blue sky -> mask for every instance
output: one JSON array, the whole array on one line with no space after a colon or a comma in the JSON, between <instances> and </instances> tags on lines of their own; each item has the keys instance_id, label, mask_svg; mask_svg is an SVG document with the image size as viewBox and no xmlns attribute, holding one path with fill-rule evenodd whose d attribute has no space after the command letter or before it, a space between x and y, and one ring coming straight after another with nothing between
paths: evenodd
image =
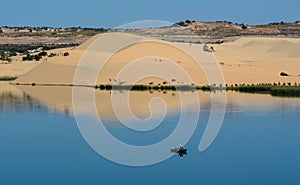
<instances>
[{"instance_id":1,"label":"blue sky","mask_svg":"<svg viewBox=\"0 0 300 185\"><path fill-rule=\"evenodd\" d=\"M269 0L250 0L246 1L230 0L225 0L221 1L215 0L153 0L149 1L135 0L103 0L86 0L82 1L68 0L52 0L48 1L36 0L9 0L1 2L0 21L0 26L42 26L65 27L73 26L92 27L99 27L112 28L132 21L149 20L160 20L174 22L188 19L202 21L212 21L225 20L237 23L254 24L262 24L272 22L286 21L287 22L300 20L300 0L273 1Z\"/></svg>"}]
</instances>

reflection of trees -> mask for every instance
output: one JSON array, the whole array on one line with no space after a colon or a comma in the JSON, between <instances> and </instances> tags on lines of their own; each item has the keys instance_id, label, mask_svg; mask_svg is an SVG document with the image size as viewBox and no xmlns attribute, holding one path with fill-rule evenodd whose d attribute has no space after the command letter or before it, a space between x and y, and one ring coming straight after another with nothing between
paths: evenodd
<instances>
[{"instance_id":1,"label":"reflection of trees","mask_svg":"<svg viewBox=\"0 0 300 185\"><path fill-rule=\"evenodd\" d=\"M24 93L21 95L16 95L11 92L7 91L8 92L4 92L0 93L0 113L11 112L17 112L15 113L22 112L32 112L49 111L48 107L44 105L43 105L36 100L32 99L29 95Z\"/></svg>"}]
</instances>

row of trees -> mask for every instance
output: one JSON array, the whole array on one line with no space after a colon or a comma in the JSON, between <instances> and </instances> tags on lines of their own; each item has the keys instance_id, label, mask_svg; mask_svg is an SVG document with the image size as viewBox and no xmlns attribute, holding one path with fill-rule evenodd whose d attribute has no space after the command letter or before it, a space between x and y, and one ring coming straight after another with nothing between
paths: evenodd
<instances>
[{"instance_id":1,"label":"row of trees","mask_svg":"<svg viewBox=\"0 0 300 185\"><path fill-rule=\"evenodd\" d=\"M10 62L12 61L11 57L14 56L15 56L18 54L14 51L12 51L8 50L10 51L0 50L0 60Z\"/></svg>"},{"instance_id":2,"label":"row of trees","mask_svg":"<svg viewBox=\"0 0 300 185\"><path fill-rule=\"evenodd\" d=\"M269 25L279 25L292 24L296 24L300 23L300 21L291 22L287 22L281 21L282 22L277 22L269 23Z\"/></svg>"},{"instance_id":3,"label":"row of trees","mask_svg":"<svg viewBox=\"0 0 300 185\"><path fill-rule=\"evenodd\" d=\"M181 21L177 23L176 24L180 26L187 26L192 23L196 22L197 21L184 20L186 21Z\"/></svg>"},{"instance_id":4,"label":"row of trees","mask_svg":"<svg viewBox=\"0 0 300 185\"><path fill-rule=\"evenodd\" d=\"M58 28L46 26L38 27L31 27L27 26L19 27L14 27L4 26L0 28L11 29L18 31L22 30L26 30L43 31L51 30L64 31L71 31L69 32L81 30L86 31L96 31L103 32L108 30L104 28L89 28L83 27L83 28L79 26L80 27L65 27L67 28L58 27ZM1 29L0 29L1 31L3 30Z\"/></svg>"},{"instance_id":5,"label":"row of trees","mask_svg":"<svg viewBox=\"0 0 300 185\"><path fill-rule=\"evenodd\" d=\"M47 56L47 52L43 51L35 55L32 55L28 54L22 58L22 61L31 61L35 60L38 61L44 57Z\"/></svg>"}]
</instances>

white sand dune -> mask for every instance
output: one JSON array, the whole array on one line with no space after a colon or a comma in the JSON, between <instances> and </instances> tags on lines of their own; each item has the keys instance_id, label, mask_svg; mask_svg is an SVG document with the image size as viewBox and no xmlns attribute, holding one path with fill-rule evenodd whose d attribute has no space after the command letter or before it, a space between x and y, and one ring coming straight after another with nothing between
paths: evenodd
<instances>
[{"instance_id":1,"label":"white sand dune","mask_svg":"<svg viewBox=\"0 0 300 185\"><path fill-rule=\"evenodd\" d=\"M242 62L254 62L263 61L267 59L276 58L288 58L286 59L295 58L300 58L300 51L299 53L300 45L300 39L276 38L241 38L234 42L227 43L220 45L215 46L217 52L215 53L217 57L229 63Z\"/></svg>"},{"instance_id":2,"label":"white sand dune","mask_svg":"<svg viewBox=\"0 0 300 185\"><path fill-rule=\"evenodd\" d=\"M300 39L286 38L274 38L251 37L247 38L242 38L235 41L218 45L213 45L216 51L213 53L216 58L217 62L223 64L220 65L224 75L225 81L228 84L244 83L248 84L255 83L267 83L282 82L300 83L300 51ZM128 83L130 75L121 79L116 79L120 71L126 66L132 62L138 60L142 60L143 67L137 67L134 71L141 73L149 71L162 71L169 74L167 81L171 81L176 72L170 68L167 61L172 61L177 66L187 72L195 83L195 84L204 85L208 83L206 78L202 70L195 62L192 58L172 45L181 45L192 50L197 50L204 55L204 60L199 62L204 66L212 65L205 59L206 52L203 54L202 45L194 45L175 43L164 44L156 42L151 42L147 41L133 45L114 54L105 65L98 78L97 84L108 84L115 80L119 83L124 82ZM96 39L102 35L98 35L80 46L76 48L70 48L55 50L56 53L69 52L70 56L66 57L62 56L49 58L44 62L25 74L19 77L15 82L24 83L52 83L56 84L63 83L72 83L77 66L87 47ZM146 84L153 82L156 84L162 83L164 79L152 77L148 77L138 82ZM183 84L188 83L178 77L173 84ZM293 76L282 77L278 74L283 71ZM13 70L7 69L5 73L14 73ZM0 72L4 69L4 65L0 65ZM145 59L144 56L152 56Z\"/></svg>"},{"instance_id":3,"label":"white sand dune","mask_svg":"<svg viewBox=\"0 0 300 185\"><path fill-rule=\"evenodd\" d=\"M213 45L216 51L214 55L223 72L226 84L247 83L264 83L283 82L300 83L300 43L300 39L248 37L250 38L242 38L235 41L219 45ZM185 53L173 46L177 44L187 49L198 51L203 58L200 63L204 69L212 69L206 66L214 65L208 59L211 53L203 53L202 45L177 43L153 42L146 40L145 41L126 48L113 55L105 65L98 78L97 84L103 84L112 83L109 79L118 83L123 82L131 83L130 79L136 74L143 74L149 71L161 71L168 74L166 79L150 76L137 82L147 84L150 82L157 84L165 81L172 81L173 76L177 77L173 84L181 84L188 83L179 78L174 70L170 66L170 62L187 72L196 84L202 85L207 83L207 79L202 71L192 58ZM15 62L11 64L0 64L0 75L20 76L15 82L24 83L49 83L56 84L65 83L69 84L73 83L74 74L81 58L90 44L96 39L102 35L98 35L80 46L75 48L69 48L59 49L51 51L58 54L66 52L71 53L68 57L61 56L49 58L43 62ZM72 89L69 87L43 87L17 86L14 89L6 84L1 86L1 90L11 90L20 96L24 92L41 102L56 110L63 112L72 112L73 108L72 101ZM155 97L161 97L166 103L167 109L174 112L179 111L180 105L180 101L178 93L168 92L165 94L162 92L147 93L135 92L131 92L130 97L130 105L133 113L140 118L145 118L150 115L149 106L150 100ZM228 104L238 104L238 107L229 107L228 111L242 111L246 108L245 105L255 106L258 110L282 105L281 99L275 99L267 95L262 95L240 94L232 92L228 92ZM97 110L103 119L116 119L112 107L110 99L111 95L109 91L96 91L95 94ZM126 74L128 75L117 78L119 72L132 62L137 60L141 63ZM201 92L197 92L202 105L206 105L210 104L210 93ZM282 77L278 74L283 71L293 75L288 77ZM299 101L295 101L291 98L291 103L294 102L299 106ZM119 96L122 96L121 92L117 92ZM151 57L142 58L149 55ZM83 113L87 110L81 110Z\"/></svg>"},{"instance_id":4,"label":"white sand dune","mask_svg":"<svg viewBox=\"0 0 300 185\"><path fill-rule=\"evenodd\" d=\"M41 63L39 62L18 62L15 61L9 64L3 63L0 64L0 77L8 76L12 77L16 77L28 72L32 69L36 67Z\"/></svg>"},{"instance_id":5,"label":"white sand dune","mask_svg":"<svg viewBox=\"0 0 300 185\"><path fill-rule=\"evenodd\" d=\"M285 82L300 82L300 77L294 77L300 75L300 39L282 38L268 38L252 37L250 38L241 38L234 42L214 46L216 49L215 55L218 61L224 63L222 67L225 77L226 83L230 84L239 83L262 83ZM279 76L280 72L285 72L292 75L291 77L283 77Z\"/></svg>"}]
</instances>

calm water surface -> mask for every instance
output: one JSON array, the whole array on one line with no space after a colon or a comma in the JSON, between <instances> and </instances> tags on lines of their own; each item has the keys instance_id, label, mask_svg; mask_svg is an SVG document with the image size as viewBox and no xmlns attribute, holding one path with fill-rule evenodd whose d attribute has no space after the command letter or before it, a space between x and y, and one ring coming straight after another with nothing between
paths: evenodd
<instances>
[{"instance_id":1,"label":"calm water surface","mask_svg":"<svg viewBox=\"0 0 300 185\"><path fill-rule=\"evenodd\" d=\"M176 155L161 163L145 167L131 167L119 165L107 160L99 155L89 147L81 135L74 118L68 111L58 112L29 96L25 94L20 98L7 94L2 94L0 104L0 184L7 185L30 184L30 185L51 184L162 184L199 184L210 185L229 184L233 185L238 184L254 185L267 184L277 185L286 184L300 185L299 171L300 167L300 99L275 98L265 95L249 95L253 99L257 98L258 102L247 101L247 95L241 95L240 99L232 97L228 100L227 109L222 128L214 143L204 152L198 152L198 146L209 116L209 107L201 107L201 113L197 129L191 139L185 146L188 150L188 155L181 159ZM167 114L166 118L155 134L143 134L127 129L115 120L107 120L107 128L116 137L125 142L133 144L149 144L154 143L169 135L175 127L179 116L175 111Z\"/></svg>"}]
</instances>

